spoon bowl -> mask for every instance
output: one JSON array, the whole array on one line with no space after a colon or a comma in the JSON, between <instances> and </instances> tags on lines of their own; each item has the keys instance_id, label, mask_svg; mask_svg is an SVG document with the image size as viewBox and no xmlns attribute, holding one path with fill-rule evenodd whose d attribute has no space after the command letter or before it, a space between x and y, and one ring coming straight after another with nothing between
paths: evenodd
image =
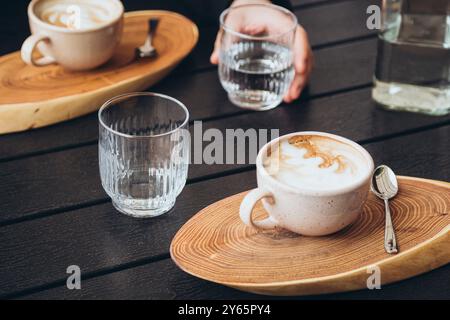
<instances>
[{"instance_id":1,"label":"spoon bowl","mask_svg":"<svg viewBox=\"0 0 450 320\"><path fill-rule=\"evenodd\" d=\"M378 197L382 199L390 199L394 197L398 192L398 185L397 180L395 174L392 169L385 165L379 165L374 171L372 178L371 188L374 194Z\"/></svg>"}]
</instances>

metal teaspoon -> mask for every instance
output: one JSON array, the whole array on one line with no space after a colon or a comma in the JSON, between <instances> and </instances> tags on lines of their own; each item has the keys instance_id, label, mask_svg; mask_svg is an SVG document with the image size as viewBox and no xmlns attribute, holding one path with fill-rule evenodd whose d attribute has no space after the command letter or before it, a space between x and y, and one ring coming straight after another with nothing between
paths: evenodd
<instances>
[{"instance_id":1,"label":"metal teaspoon","mask_svg":"<svg viewBox=\"0 0 450 320\"><path fill-rule=\"evenodd\" d=\"M374 194L381 199L384 200L385 206L385 249L387 253L391 254L395 254L398 252L396 240L390 212L388 200L392 198L397 194L398 190L398 186L396 177L394 173L388 166L384 165L379 165L374 171L372 178L371 185L371 189Z\"/></svg>"},{"instance_id":2,"label":"metal teaspoon","mask_svg":"<svg viewBox=\"0 0 450 320\"><path fill-rule=\"evenodd\" d=\"M155 32L159 23L159 19L155 18L153 18L148 21L148 32L146 40L144 44L140 47L135 49L135 54L137 58L147 58L156 56L157 52L155 47L154 47L152 43Z\"/></svg>"}]
</instances>

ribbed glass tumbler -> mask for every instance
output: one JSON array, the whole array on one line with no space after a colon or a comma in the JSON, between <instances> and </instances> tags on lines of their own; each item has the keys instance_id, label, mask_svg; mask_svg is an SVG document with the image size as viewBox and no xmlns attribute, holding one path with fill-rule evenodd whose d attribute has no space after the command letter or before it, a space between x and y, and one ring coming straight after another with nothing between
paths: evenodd
<instances>
[{"instance_id":1,"label":"ribbed glass tumbler","mask_svg":"<svg viewBox=\"0 0 450 320\"><path fill-rule=\"evenodd\" d=\"M177 197L182 190L186 182L189 162L190 142L188 128L189 114L187 108L180 102L175 99L165 95L153 93L130 93L113 98L106 102L99 111L99 163L102 186L110 197L116 209L125 214L135 217L154 217L169 211L174 205Z\"/></svg>"}]
</instances>

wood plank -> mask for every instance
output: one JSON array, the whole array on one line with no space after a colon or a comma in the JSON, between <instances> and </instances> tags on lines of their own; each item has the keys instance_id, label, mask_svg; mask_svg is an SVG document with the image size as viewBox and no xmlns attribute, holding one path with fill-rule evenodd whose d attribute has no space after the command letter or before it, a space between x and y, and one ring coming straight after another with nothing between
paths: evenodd
<instances>
[{"instance_id":1,"label":"wood plank","mask_svg":"<svg viewBox=\"0 0 450 320\"><path fill-rule=\"evenodd\" d=\"M319 50L316 54L316 65L307 91L303 100L308 100L307 96L312 97L360 86L371 84L376 51L376 40L366 40ZM76 145L96 142L97 136L97 114L92 114L85 117L28 132L19 133L0 136L0 160L3 160L35 153L48 151ZM243 110L234 106L228 101L226 93L220 85L216 70L194 74L167 78L153 88L152 90L170 95L184 102L190 111L192 120L206 119L213 117L228 116L243 113ZM302 104L301 99L292 104L292 108ZM192 94L196 92L202 94ZM262 115L265 113L256 113Z\"/></svg>"},{"instance_id":2,"label":"wood plank","mask_svg":"<svg viewBox=\"0 0 450 320\"><path fill-rule=\"evenodd\" d=\"M93 144L84 147L50 153L8 162L0 163L0 189L2 193L0 224L11 220L24 219L41 214L47 214L108 200L100 184L98 168L97 145ZM449 122L450 116L439 118L429 117L417 114L389 112L376 108L370 97L370 88L309 101L298 107L289 106L262 113L249 113L223 120L210 121L204 124L204 130L215 127L223 132L228 128L280 129L280 134L298 131L313 130L335 133L360 141L401 133L406 131ZM191 165L189 171L189 178L196 180L202 177L212 175L242 167L242 165Z\"/></svg>"},{"instance_id":3,"label":"wood plank","mask_svg":"<svg viewBox=\"0 0 450 320\"><path fill-rule=\"evenodd\" d=\"M27 7L30 0L17 0L13 1L5 1L2 5L2 10L0 13L0 55L19 50L23 42L30 33L27 14ZM155 0L149 1L133 0L122 1L126 11L149 10L165 10L174 11L184 15L193 20L201 27L209 28L211 20L206 21L194 15L192 11L184 1L174 0ZM213 17L212 21L217 25L217 19Z\"/></svg>"},{"instance_id":4,"label":"wood plank","mask_svg":"<svg viewBox=\"0 0 450 320\"><path fill-rule=\"evenodd\" d=\"M2 3L2 9L0 12L0 55L12 52L20 49L21 45L30 34L27 13L28 0L18 0L14 1L6 1Z\"/></svg>"},{"instance_id":5,"label":"wood plank","mask_svg":"<svg viewBox=\"0 0 450 320\"><path fill-rule=\"evenodd\" d=\"M81 290L69 290L64 286L59 286L55 288L20 297L20 299L49 299L53 300L64 299L94 299L129 300L136 299L140 300L147 299L174 299L199 300L222 299L232 300L243 299L280 299L275 297L256 295L243 292L202 280L189 275L180 270L169 258L157 262L90 279L82 280ZM296 299L306 300L319 299L328 300L355 299L450 299L450 264L433 271L407 280L381 287L381 290L362 290L351 292L312 296L292 297ZM427 290L418 290L418 288L427 288Z\"/></svg>"},{"instance_id":6,"label":"wood plank","mask_svg":"<svg viewBox=\"0 0 450 320\"><path fill-rule=\"evenodd\" d=\"M67 212L0 228L0 295L30 287L37 286L63 278L67 267L72 264L79 265L84 272L89 272L152 256L167 253L169 244L167 236L172 237L175 231L191 216L209 202L218 200L237 191L251 188L256 182L253 172L248 172L243 175L233 175L222 179L223 187L213 193L204 191L209 187L203 183L198 183L187 186L177 200L174 210L167 214L157 218L149 220L133 219L116 212L110 203ZM25 246L33 250L36 254L24 253ZM25 276L29 268L34 268L32 272L35 276ZM21 236L28 239L25 244ZM165 233L164 239L159 239ZM245 177L245 182L240 180Z\"/></svg>"},{"instance_id":7,"label":"wood plank","mask_svg":"<svg viewBox=\"0 0 450 320\"><path fill-rule=\"evenodd\" d=\"M209 27L204 27L200 29L198 42L196 46L193 50L180 64L173 72L174 73L166 78L176 79L180 74L183 74L199 72L206 69L214 69L215 67L211 65L209 60L217 32L217 26L211 26Z\"/></svg>"},{"instance_id":8,"label":"wood plank","mask_svg":"<svg viewBox=\"0 0 450 320\"><path fill-rule=\"evenodd\" d=\"M380 4L382 0L359 0L341 1L319 0L301 0L302 4L293 2L294 8L294 12L297 17L300 24L307 30L310 43L313 48L325 46L362 37L376 34L376 31L370 30L366 27L366 21L367 17L366 10L369 5L374 4ZM211 53L218 29L218 25L209 25L205 26L201 26L199 43L194 50L177 69L174 73L185 73L202 69L214 67L209 62L209 58ZM169 9L185 14L189 17L189 14L181 8L169 5ZM149 10L144 6L139 5L130 7L130 10ZM152 8L167 7L167 4L151 5ZM214 19L218 24L219 18ZM314 6L319 3L321 6Z\"/></svg>"},{"instance_id":9,"label":"wood plank","mask_svg":"<svg viewBox=\"0 0 450 320\"><path fill-rule=\"evenodd\" d=\"M256 185L254 170L246 172L192 184L182 192L173 211L164 216L150 220L137 220L118 214L109 203L24 222L0 228L0 296L59 281L64 283L66 266L77 264L87 277L96 273L112 271L114 267L126 268L128 263L135 261L145 264L147 259L167 254L171 239L182 224L201 208L224 197L250 188ZM450 167L449 141L450 125L440 128L403 136L369 144L366 147L373 157L376 164L385 163L391 166L398 174L450 181L450 172L446 169ZM103 287L106 293L117 282L119 286L122 278L112 283L105 282L103 286L98 286L98 291ZM434 161L428 161L431 154ZM150 285L146 290L152 290Z\"/></svg>"},{"instance_id":10,"label":"wood plank","mask_svg":"<svg viewBox=\"0 0 450 320\"><path fill-rule=\"evenodd\" d=\"M380 3L380 0L373 1L365 0L336 1L324 0L293 0L294 12L302 25L308 30L311 43L314 46L353 38L367 34L374 34L365 27L365 22L360 18L365 18L367 5ZM157 0L144 2L137 0L127 0L124 4L126 11L145 10L155 10L159 9L174 11L184 15L193 20L201 27L201 37L198 46L182 69L191 70L210 66L209 57L218 27L219 17L212 17L207 21L203 21L190 10L189 6L177 1ZM29 0L18 0L4 4L0 17L0 41L2 45L0 49L0 55L19 50L23 42L29 34L28 20L26 10ZM206 22L213 21L213 24ZM316 7L316 3L321 5Z\"/></svg>"},{"instance_id":11,"label":"wood plank","mask_svg":"<svg viewBox=\"0 0 450 320\"><path fill-rule=\"evenodd\" d=\"M330 1L328 0L290 0L291 4L294 8L300 6L300 7L304 6L320 4L325 3ZM335 1L337 0L333 0Z\"/></svg>"},{"instance_id":12,"label":"wood plank","mask_svg":"<svg viewBox=\"0 0 450 320\"><path fill-rule=\"evenodd\" d=\"M315 54L315 67L311 77L308 90L304 99L333 92L370 84L372 79L376 53L376 39L371 39L320 50ZM184 102L191 112L191 119L207 119L211 117L228 116L242 112L242 109L237 108L228 101L226 93L219 83L217 72L215 71L205 72L191 76L180 77L175 81L164 80L152 89L172 96ZM297 105L301 102L298 101L292 105ZM196 91L200 94L192 94Z\"/></svg>"},{"instance_id":13,"label":"wood plank","mask_svg":"<svg viewBox=\"0 0 450 320\"><path fill-rule=\"evenodd\" d=\"M209 64L209 57L217 29L214 25L201 29L199 43L192 53L179 67L174 74L166 78L164 82L152 88L152 91L163 92L179 98L191 109L192 119L207 118L216 116L236 114L242 112L227 101L226 94L219 83L216 69ZM302 99L308 99L307 95L312 96L345 89L360 85L366 85L371 83L377 43L373 40L368 43L364 42L360 45L341 46L327 50L317 50L315 67L308 91ZM28 132L0 136L0 160L7 158L40 152L91 142L97 140L97 119L95 113L91 115L52 126ZM333 3L322 6L298 10L297 14L299 19L308 31L311 43L315 46L322 46L328 43L334 43L374 33L367 29L361 19L364 7L370 2L365 0ZM179 76L198 69L209 69L205 74ZM192 95L192 92L205 92L201 95ZM61 135L57 133L62 130L67 134ZM347 71L358 69L357 73ZM338 83L335 79L342 79ZM206 83L208 88L205 93Z\"/></svg>"},{"instance_id":14,"label":"wood plank","mask_svg":"<svg viewBox=\"0 0 450 320\"><path fill-rule=\"evenodd\" d=\"M366 12L368 6L373 5L381 5L381 0L360 0L358 1L335 1L308 8L295 10L298 21L307 31L310 42L313 47L327 45L347 39L362 37L376 34L376 30L367 29L366 22L368 16Z\"/></svg>"}]
</instances>

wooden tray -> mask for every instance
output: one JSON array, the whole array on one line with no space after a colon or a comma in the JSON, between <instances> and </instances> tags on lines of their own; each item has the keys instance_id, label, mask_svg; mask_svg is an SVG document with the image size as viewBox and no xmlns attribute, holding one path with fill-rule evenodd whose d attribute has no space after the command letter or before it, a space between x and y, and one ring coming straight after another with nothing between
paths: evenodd
<instances>
[{"instance_id":1,"label":"wooden tray","mask_svg":"<svg viewBox=\"0 0 450 320\"><path fill-rule=\"evenodd\" d=\"M446 264L450 262L450 183L407 177L399 177L399 195L391 202L391 207L400 253L396 255L390 255L384 252L384 213L383 202L371 195L360 218L351 226L331 236L317 237L304 237L283 230L259 231L244 225L240 220L238 212L240 203L246 192L235 195L215 203L202 210L187 222L179 231L173 239L170 250L172 258L181 269L197 277L253 293L276 295L300 295L328 293L367 288L368 268L376 264L380 269L382 285L414 276ZM265 214L261 204L254 213L262 218Z\"/></svg>"},{"instance_id":2,"label":"wooden tray","mask_svg":"<svg viewBox=\"0 0 450 320\"><path fill-rule=\"evenodd\" d=\"M29 66L22 62L19 51L0 57L0 134L36 128L70 119L95 111L110 97L126 92L144 90L168 74L194 47L198 39L198 30L195 24L186 18L176 13L165 11L137 11L125 13L124 32L121 43L115 55L107 64L94 70L83 72L69 72L56 65L44 67L37 67ZM153 17L158 17L160 21L154 40L154 44L158 52L157 58L136 60L134 56L134 49L144 43L147 34L148 20Z\"/></svg>"}]
</instances>

